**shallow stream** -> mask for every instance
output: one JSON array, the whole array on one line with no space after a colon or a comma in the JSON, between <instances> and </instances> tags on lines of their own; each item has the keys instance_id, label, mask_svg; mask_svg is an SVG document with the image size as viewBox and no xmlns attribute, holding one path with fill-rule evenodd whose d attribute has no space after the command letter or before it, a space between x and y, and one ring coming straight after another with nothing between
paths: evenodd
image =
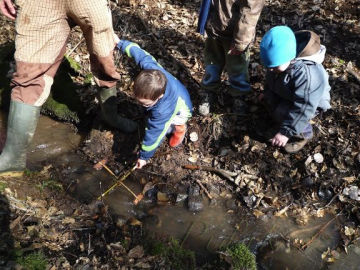
<instances>
[{"instance_id":1,"label":"shallow stream","mask_svg":"<svg viewBox=\"0 0 360 270\"><path fill-rule=\"evenodd\" d=\"M360 245L349 247L348 254L340 251L340 257L333 264L326 264L321 258L321 254L329 248L334 249L340 241L341 218L335 219L330 215L312 220L305 226L297 225L292 218L284 217L276 217L265 219L257 219L249 213L247 209L236 206L235 201L230 194L225 198L211 202L204 197L203 199L205 206L201 212L195 213L189 211L183 201L175 205L169 204L158 204L145 197L138 206L133 204L133 197L123 188L119 187L105 198L105 202L110 208L113 213L126 218L134 216L142 221L147 231L157 236L173 237L179 240L184 247L194 250L201 261L206 261L209 257L213 256L218 249L236 241L244 241L257 255L259 269L360 269ZM39 169L50 161L55 167L60 166L67 169L70 177L75 180L74 195L78 199L84 202L90 202L96 199L103 190L110 185L113 179L105 170L95 171L91 164L82 160L75 152L83 137L75 133L70 125L54 121L41 115L34 139L29 150L28 165L29 169ZM301 239L306 242L321 230L321 234L319 234L303 252L296 248L290 242L285 240L290 236L292 240ZM143 189L135 177L129 177L125 183L137 193ZM4 130L4 115L0 113L0 129Z\"/></svg>"}]
</instances>

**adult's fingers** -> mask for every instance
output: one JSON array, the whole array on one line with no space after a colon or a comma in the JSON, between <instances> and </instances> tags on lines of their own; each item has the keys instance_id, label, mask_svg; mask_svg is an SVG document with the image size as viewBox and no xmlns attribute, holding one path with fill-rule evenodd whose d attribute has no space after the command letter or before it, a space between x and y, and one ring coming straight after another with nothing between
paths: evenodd
<instances>
[{"instance_id":1,"label":"adult's fingers","mask_svg":"<svg viewBox=\"0 0 360 270\"><path fill-rule=\"evenodd\" d=\"M13 20L16 18L16 11L14 6L11 0L0 0L0 9L3 14L7 17Z\"/></svg>"}]
</instances>

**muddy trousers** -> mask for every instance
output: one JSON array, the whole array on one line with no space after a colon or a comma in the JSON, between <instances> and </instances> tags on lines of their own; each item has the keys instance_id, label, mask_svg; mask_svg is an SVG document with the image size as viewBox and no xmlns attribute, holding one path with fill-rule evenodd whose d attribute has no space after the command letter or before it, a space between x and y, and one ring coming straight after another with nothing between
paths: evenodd
<instances>
[{"instance_id":1,"label":"muddy trousers","mask_svg":"<svg viewBox=\"0 0 360 270\"><path fill-rule=\"evenodd\" d=\"M208 91L215 91L220 87L221 81L221 75L224 69L228 73L230 88L230 95L235 96L239 96L249 92L251 88L250 89L248 70L250 55L249 49L239 55L230 55L228 52L232 42L228 40L217 39L208 37L205 42L204 60L205 68L205 74L202 81L202 87Z\"/></svg>"},{"instance_id":2,"label":"muddy trousers","mask_svg":"<svg viewBox=\"0 0 360 270\"><path fill-rule=\"evenodd\" d=\"M40 107L46 100L49 95L54 76L61 62L66 49L66 45L70 30L69 21L75 22L82 30L90 55L91 70L94 75L96 83L101 87L114 87L120 76L116 71L113 59L113 50L116 44L113 31L111 14L106 0L44 0L40 1L34 0L18 0L17 4L19 7L16 22L16 37L15 42L16 48L15 57L17 69L12 80L12 100Z\"/></svg>"}]
</instances>

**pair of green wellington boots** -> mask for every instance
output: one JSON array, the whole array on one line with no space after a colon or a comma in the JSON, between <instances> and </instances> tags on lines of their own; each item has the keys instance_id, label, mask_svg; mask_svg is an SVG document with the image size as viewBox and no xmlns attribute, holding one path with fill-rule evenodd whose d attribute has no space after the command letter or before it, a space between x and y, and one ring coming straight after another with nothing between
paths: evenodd
<instances>
[{"instance_id":1,"label":"pair of green wellington boots","mask_svg":"<svg viewBox=\"0 0 360 270\"><path fill-rule=\"evenodd\" d=\"M29 105L27 104L15 101L11 101L10 106L7 127L7 136L6 143L0 155L0 177L17 177L22 175L26 167L26 156L28 147L34 135L40 113L41 107ZM117 112L116 93L116 87L111 88L101 88L99 91L99 97L103 119L107 124L124 132L131 133L137 130L137 123L131 120L119 116Z\"/></svg>"}]
</instances>

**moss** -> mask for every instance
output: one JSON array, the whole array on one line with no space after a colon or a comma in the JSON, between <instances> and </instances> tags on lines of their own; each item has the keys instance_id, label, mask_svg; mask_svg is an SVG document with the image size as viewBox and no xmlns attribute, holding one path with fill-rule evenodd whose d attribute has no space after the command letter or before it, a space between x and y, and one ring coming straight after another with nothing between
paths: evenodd
<instances>
[{"instance_id":1,"label":"moss","mask_svg":"<svg viewBox=\"0 0 360 270\"><path fill-rule=\"evenodd\" d=\"M63 186L57 181L52 179L48 179L48 180L41 181L37 186L40 190L42 193L44 189L47 188L54 191L63 191Z\"/></svg>"},{"instance_id":2,"label":"moss","mask_svg":"<svg viewBox=\"0 0 360 270\"><path fill-rule=\"evenodd\" d=\"M24 267L24 269L31 270L45 270L47 267L48 262L47 261L46 257L40 252L33 252L35 253L31 253L23 257L21 256L20 255L17 259L17 263L18 263Z\"/></svg>"},{"instance_id":3,"label":"moss","mask_svg":"<svg viewBox=\"0 0 360 270\"><path fill-rule=\"evenodd\" d=\"M170 239L169 243L164 243L159 241L153 240L149 240L147 248L152 256L153 255L159 256L165 259L166 265L170 267L170 269L180 270L183 269L195 269L196 264L194 252L183 248L176 239Z\"/></svg>"},{"instance_id":4,"label":"moss","mask_svg":"<svg viewBox=\"0 0 360 270\"><path fill-rule=\"evenodd\" d=\"M4 182L0 182L0 193L3 192L4 192L5 188L6 190L7 184Z\"/></svg>"},{"instance_id":5,"label":"moss","mask_svg":"<svg viewBox=\"0 0 360 270\"><path fill-rule=\"evenodd\" d=\"M237 244L233 244L226 248L225 253L230 259L233 269L240 270L256 270L256 259L255 255L251 252L245 244L241 243L235 243Z\"/></svg>"}]
</instances>

